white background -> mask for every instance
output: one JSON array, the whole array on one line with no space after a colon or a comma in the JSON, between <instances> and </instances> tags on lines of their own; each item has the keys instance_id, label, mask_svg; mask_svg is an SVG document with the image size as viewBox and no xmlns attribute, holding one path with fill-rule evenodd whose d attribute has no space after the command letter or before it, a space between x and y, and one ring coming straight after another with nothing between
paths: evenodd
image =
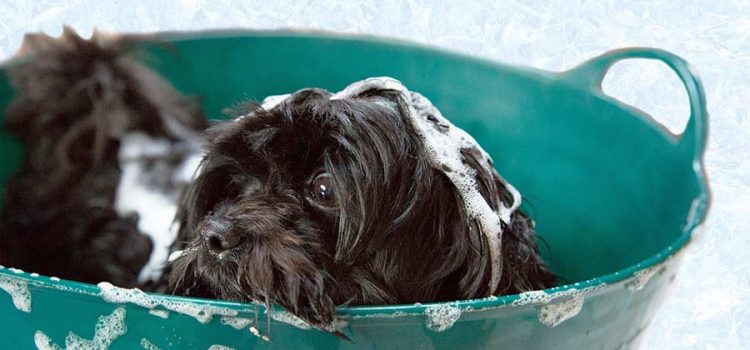
<instances>
[{"instance_id":1,"label":"white background","mask_svg":"<svg viewBox=\"0 0 750 350\"><path fill-rule=\"evenodd\" d=\"M650 46L666 49L684 57L693 64L705 84L711 121L711 134L706 161L713 194L713 203L705 232L695 240L685 259L673 293L654 320L643 342L645 349L733 349L750 348L750 159L750 20L750 1L615 1L593 0L567 1L457 1L443 2L386 0L328 1L250 1L188 0L169 2L149 0L103 2L78 0L69 1L0 0L0 60L10 57L20 45L24 33L39 31L57 35L67 23L86 36L96 27L103 31L136 32L214 28L313 28L355 33L367 33L407 39L509 63L551 70L564 70L607 50L631 46ZM681 131L688 114L687 98L677 78L658 62L629 61L615 66L605 80L605 90L623 100L651 113L673 130Z\"/></svg>"}]
</instances>

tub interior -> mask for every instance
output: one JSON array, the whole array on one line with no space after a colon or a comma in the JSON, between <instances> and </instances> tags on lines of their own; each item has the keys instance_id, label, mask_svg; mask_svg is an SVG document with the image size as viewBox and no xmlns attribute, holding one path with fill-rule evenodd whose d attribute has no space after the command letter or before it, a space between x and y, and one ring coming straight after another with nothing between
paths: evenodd
<instances>
[{"instance_id":1,"label":"tub interior","mask_svg":"<svg viewBox=\"0 0 750 350\"><path fill-rule=\"evenodd\" d=\"M637 111L616 104L613 100L572 84L560 84L555 74L515 68L411 45L370 40L281 34L214 38L175 37L173 43L144 46L147 63L166 77L182 92L200 97L206 113L213 119L227 118L221 110L244 100L291 92L306 87L320 87L336 91L355 81L374 76L392 76L431 99L445 116L474 136L493 158L498 171L524 194L524 207L536 221L545 256L563 283L571 283L611 273L635 264L665 248L680 236L692 201L699 193L698 181L692 171L692 160L676 151L676 139ZM23 151L10 136L0 130L0 187L19 169ZM14 95L5 72L0 71L0 111L4 110Z\"/></svg>"}]
</instances>

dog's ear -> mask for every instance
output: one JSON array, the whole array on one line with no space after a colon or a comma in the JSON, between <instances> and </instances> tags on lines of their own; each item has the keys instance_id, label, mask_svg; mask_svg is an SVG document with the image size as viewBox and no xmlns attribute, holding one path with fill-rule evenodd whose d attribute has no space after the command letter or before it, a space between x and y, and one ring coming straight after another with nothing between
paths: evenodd
<instances>
[{"instance_id":1,"label":"dog's ear","mask_svg":"<svg viewBox=\"0 0 750 350\"><path fill-rule=\"evenodd\" d=\"M495 294L495 289L490 286L492 274L492 255L499 252L491 252L486 235L482 230L478 219L471 217L464 203L463 195L443 173L434 170L444 180L432 192L433 200L441 200L450 207L437 209L439 226L434 229L443 236L451 238L437 244L448 245L445 263L435 271L449 271L451 274L442 278L447 281L443 286L452 286L446 289L453 291L452 298L463 299L482 297ZM512 195L505 190L504 182L497 173L486 161L483 154L480 150L472 148L461 149L462 161L473 171L478 190L493 211L497 212L501 205L510 206L513 200ZM500 269L505 264L500 260ZM446 214L452 212L456 214ZM505 225L501 224L505 230Z\"/></svg>"},{"instance_id":2,"label":"dog's ear","mask_svg":"<svg viewBox=\"0 0 750 350\"><path fill-rule=\"evenodd\" d=\"M501 238L501 274L497 288L491 294L500 295L518 293L527 291L544 289L554 286L556 280L555 276L548 268L539 254L539 248L536 242L537 237L533 221L520 210L515 210L511 214L509 223L501 222L503 230ZM507 183L492 166L491 162L485 163L490 169L482 165L483 155L476 149L463 149L462 154L465 163L475 170L479 191L495 212L501 207L510 208L516 200L508 189Z\"/></svg>"},{"instance_id":3,"label":"dog's ear","mask_svg":"<svg viewBox=\"0 0 750 350\"><path fill-rule=\"evenodd\" d=\"M501 206L508 208L512 206L514 199L512 194L506 187L507 182L501 178L499 174L492 166L491 160L484 161L484 156L480 150L476 148L463 148L461 152L463 162L471 168L475 173L475 178L480 194L493 210L497 212Z\"/></svg>"}]
</instances>

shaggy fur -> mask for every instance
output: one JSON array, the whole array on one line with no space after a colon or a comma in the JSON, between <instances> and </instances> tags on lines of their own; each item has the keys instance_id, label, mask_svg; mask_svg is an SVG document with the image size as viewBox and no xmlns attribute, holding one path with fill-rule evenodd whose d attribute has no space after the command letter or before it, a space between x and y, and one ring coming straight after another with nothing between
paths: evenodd
<instances>
[{"instance_id":1,"label":"shaggy fur","mask_svg":"<svg viewBox=\"0 0 750 350\"><path fill-rule=\"evenodd\" d=\"M509 225L504 225L500 287L489 291L490 259L487 244L476 223L464 210L459 193L443 173L430 166L422 144L404 120L403 102L393 90L366 91L357 98L331 100L325 90L310 89L299 92L270 110L255 108L248 116L209 129L210 147L197 178L191 185L177 216L181 227L176 248L185 251L170 267L168 280L172 293L241 301L258 300L281 305L317 327L330 330L336 306L446 301L509 294L552 287L556 279L539 257L532 220L516 210ZM512 197L496 172L486 173L478 164L479 150L463 150L464 161L476 170L480 191L495 211L500 204L510 205ZM330 175L333 198L323 204L315 195L314 179L321 173ZM384 97L394 101L399 108L391 108L381 102Z\"/></svg>"},{"instance_id":2,"label":"shaggy fur","mask_svg":"<svg viewBox=\"0 0 750 350\"><path fill-rule=\"evenodd\" d=\"M195 103L180 96L166 82L125 54L129 40L108 40L95 36L91 41L83 40L67 28L62 38L57 39L41 34L27 36L22 52L28 57L8 72L19 95L5 112L4 129L18 139L25 149L22 169L6 184L4 211L0 215L0 263L44 274L93 283L108 281L126 287L135 286L139 271L146 262L152 249L152 241L137 230L138 216L119 216L112 207L121 172L118 166L119 141L124 134L134 131L179 141L189 132L203 130L207 125Z\"/></svg>"},{"instance_id":3,"label":"shaggy fur","mask_svg":"<svg viewBox=\"0 0 750 350\"><path fill-rule=\"evenodd\" d=\"M276 302L318 328L334 332L335 306L445 301L508 294L551 287L556 279L540 258L532 221L520 211L514 212L509 225L503 224L501 277L499 287L490 291L490 252L479 226L465 211L459 194L445 174L429 165L423 144L403 118L404 103L393 90L371 90L352 98L331 100L327 91L308 88L270 110L252 106L243 117L208 129L209 146L198 176L183 196L176 222L180 228L173 250L182 250L182 255L169 264L158 289L175 294L240 301ZM7 184L4 210L0 217L0 263L37 272L93 283L105 280L124 287L136 286L137 276L152 251L152 242L138 230L138 216L119 216L113 207L122 171L117 163L121 139L132 130L177 142L207 126L194 104L177 94L168 84L124 54L125 42L83 41L68 30L60 41L44 36L30 36L25 48L35 57L10 71L19 95L6 114L4 127L19 139L26 151L21 171ZM463 160L477 171L479 190L494 210L513 201L498 173L483 170L478 149L464 149Z\"/></svg>"}]
</instances>

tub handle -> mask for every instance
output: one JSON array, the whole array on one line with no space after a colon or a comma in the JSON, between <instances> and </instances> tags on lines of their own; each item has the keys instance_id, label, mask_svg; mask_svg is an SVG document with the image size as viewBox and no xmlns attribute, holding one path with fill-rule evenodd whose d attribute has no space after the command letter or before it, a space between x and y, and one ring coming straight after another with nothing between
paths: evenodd
<instances>
[{"instance_id":1,"label":"tub handle","mask_svg":"<svg viewBox=\"0 0 750 350\"><path fill-rule=\"evenodd\" d=\"M686 60L668 51L652 48L626 48L607 52L587 61L567 72L563 73L574 84L596 90L603 94L602 82L609 69L618 61L629 59L653 59L663 62L676 73L684 85L688 95L690 106L690 118L683 132L676 136L685 151L692 152L693 160L700 164L705 150L708 133L708 113L706 107L705 94L701 81Z\"/></svg>"}]
</instances>

